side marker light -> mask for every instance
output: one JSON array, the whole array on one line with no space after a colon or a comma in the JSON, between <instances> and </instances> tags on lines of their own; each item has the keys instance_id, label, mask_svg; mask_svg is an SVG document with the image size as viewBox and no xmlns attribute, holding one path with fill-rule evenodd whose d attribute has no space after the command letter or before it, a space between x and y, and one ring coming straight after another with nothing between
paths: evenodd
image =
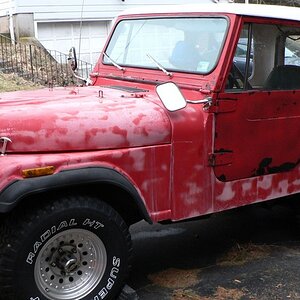
<instances>
[{"instance_id":1,"label":"side marker light","mask_svg":"<svg viewBox=\"0 0 300 300\"><path fill-rule=\"evenodd\" d=\"M43 176L50 175L54 174L55 168L54 166L48 166L44 167L36 168L22 170L22 174L23 178L27 178L38 177Z\"/></svg>"}]
</instances>

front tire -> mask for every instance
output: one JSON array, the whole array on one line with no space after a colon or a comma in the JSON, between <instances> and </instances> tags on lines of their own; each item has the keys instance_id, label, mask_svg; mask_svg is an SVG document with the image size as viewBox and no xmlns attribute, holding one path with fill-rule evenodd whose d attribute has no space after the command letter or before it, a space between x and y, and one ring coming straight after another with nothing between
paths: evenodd
<instances>
[{"instance_id":1,"label":"front tire","mask_svg":"<svg viewBox=\"0 0 300 300\"><path fill-rule=\"evenodd\" d=\"M73 196L64 196L63 198L33 210L27 210L20 215L20 211L7 220L0 233L2 243L0 243L0 284L6 299L31 300L87 300L114 299L123 286L128 270L129 261L132 247L127 225L116 211L105 203L93 197Z\"/></svg>"}]
</instances>

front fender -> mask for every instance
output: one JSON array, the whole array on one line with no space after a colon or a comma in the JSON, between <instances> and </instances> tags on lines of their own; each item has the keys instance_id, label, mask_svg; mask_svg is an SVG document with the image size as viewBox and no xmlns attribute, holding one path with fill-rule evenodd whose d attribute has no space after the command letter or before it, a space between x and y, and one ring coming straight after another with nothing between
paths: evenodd
<instances>
[{"instance_id":1,"label":"front fender","mask_svg":"<svg viewBox=\"0 0 300 300\"><path fill-rule=\"evenodd\" d=\"M49 176L38 177L15 181L0 192L0 213L5 213L10 211L24 198L35 194L48 192L76 186L98 183L107 183L113 185L122 189L129 193L137 206L140 213L147 222L152 223L152 221L148 213L144 203L141 197L132 183L125 177L115 170L102 167L90 167L63 171L53 175Z\"/></svg>"}]
</instances>

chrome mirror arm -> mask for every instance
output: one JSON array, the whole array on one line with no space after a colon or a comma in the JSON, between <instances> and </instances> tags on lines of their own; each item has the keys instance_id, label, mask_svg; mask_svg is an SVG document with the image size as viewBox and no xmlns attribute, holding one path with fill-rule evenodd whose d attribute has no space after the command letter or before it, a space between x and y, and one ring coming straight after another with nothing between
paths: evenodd
<instances>
[{"instance_id":1,"label":"chrome mirror arm","mask_svg":"<svg viewBox=\"0 0 300 300\"><path fill-rule=\"evenodd\" d=\"M209 109L212 105L213 102L212 97L208 96L209 97L204 98L206 99L193 101L191 100L186 100L187 103L194 104L204 104L203 108L205 111Z\"/></svg>"}]
</instances>

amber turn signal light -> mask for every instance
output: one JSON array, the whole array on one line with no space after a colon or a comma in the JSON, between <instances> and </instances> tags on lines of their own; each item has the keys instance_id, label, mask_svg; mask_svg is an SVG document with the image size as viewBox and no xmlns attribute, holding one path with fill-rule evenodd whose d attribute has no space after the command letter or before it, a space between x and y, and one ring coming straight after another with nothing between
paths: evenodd
<instances>
[{"instance_id":1,"label":"amber turn signal light","mask_svg":"<svg viewBox=\"0 0 300 300\"><path fill-rule=\"evenodd\" d=\"M22 170L22 174L23 178L29 178L43 176L47 175L51 175L53 174L55 170L54 166L48 166L44 167L36 168Z\"/></svg>"}]
</instances>

